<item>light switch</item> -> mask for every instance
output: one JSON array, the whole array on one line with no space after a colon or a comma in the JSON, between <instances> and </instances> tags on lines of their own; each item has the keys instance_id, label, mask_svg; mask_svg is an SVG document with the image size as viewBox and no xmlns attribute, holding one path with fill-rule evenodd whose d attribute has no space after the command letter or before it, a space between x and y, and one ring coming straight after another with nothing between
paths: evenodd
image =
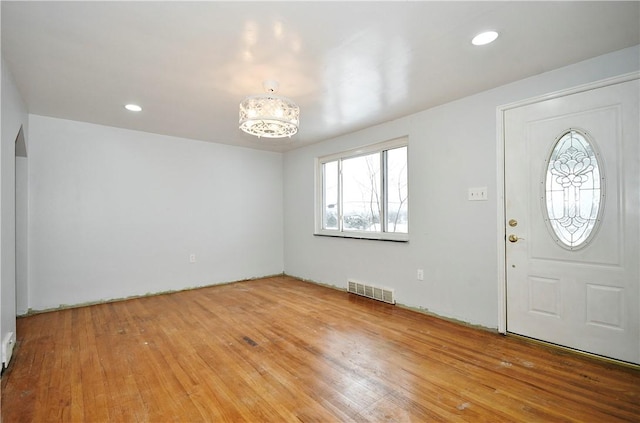
<instances>
[{"instance_id":1,"label":"light switch","mask_svg":"<svg viewBox=\"0 0 640 423\"><path fill-rule=\"evenodd\" d=\"M487 187L474 187L468 189L468 200L471 201L486 201L488 198L487 191Z\"/></svg>"}]
</instances>

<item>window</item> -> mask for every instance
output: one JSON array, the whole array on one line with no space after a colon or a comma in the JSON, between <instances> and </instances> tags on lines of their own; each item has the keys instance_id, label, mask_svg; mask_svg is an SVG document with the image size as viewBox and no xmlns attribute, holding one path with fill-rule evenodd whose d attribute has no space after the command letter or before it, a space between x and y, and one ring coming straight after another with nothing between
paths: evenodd
<instances>
[{"instance_id":1,"label":"window","mask_svg":"<svg viewBox=\"0 0 640 423\"><path fill-rule=\"evenodd\" d=\"M317 199L316 234L321 235L401 241L408 241L408 187L407 180L408 146L406 137L354 150L317 159Z\"/></svg>"},{"instance_id":2,"label":"window","mask_svg":"<svg viewBox=\"0 0 640 423\"><path fill-rule=\"evenodd\" d=\"M584 134L577 130L571 128L561 136L556 142L548 160L545 176L544 187L546 221L552 236L560 246L572 250L586 246L595 232L596 226L600 220L603 208L604 192L603 183L604 179L595 149Z\"/></svg>"}]
</instances>

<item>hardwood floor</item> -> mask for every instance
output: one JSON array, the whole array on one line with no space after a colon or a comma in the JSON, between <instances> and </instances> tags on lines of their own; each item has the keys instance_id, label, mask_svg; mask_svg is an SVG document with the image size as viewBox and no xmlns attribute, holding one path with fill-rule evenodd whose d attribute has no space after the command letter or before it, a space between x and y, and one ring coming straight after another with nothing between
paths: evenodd
<instances>
[{"instance_id":1,"label":"hardwood floor","mask_svg":"<svg viewBox=\"0 0 640 423\"><path fill-rule=\"evenodd\" d=\"M63 421L94 422L245 421L302 422L379 422L480 421L503 422L595 422L640 421L640 371L454 323L284 276L28 316L18 320L18 343L13 362L2 378L2 419L3 423Z\"/></svg>"}]
</instances>

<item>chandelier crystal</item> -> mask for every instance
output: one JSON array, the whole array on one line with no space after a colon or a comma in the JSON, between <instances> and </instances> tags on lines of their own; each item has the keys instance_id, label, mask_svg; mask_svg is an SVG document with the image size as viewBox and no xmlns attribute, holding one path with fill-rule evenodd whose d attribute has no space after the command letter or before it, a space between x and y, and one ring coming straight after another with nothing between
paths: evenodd
<instances>
[{"instance_id":1,"label":"chandelier crystal","mask_svg":"<svg viewBox=\"0 0 640 423\"><path fill-rule=\"evenodd\" d=\"M274 94L277 89L277 83L273 81L264 81L264 87L268 94L250 96L246 98L240 103L239 110L239 125L240 129L247 133L258 137L273 138L277 138L290 137L298 132L299 120L299 108L294 102L287 98L278 96Z\"/></svg>"}]
</instances>

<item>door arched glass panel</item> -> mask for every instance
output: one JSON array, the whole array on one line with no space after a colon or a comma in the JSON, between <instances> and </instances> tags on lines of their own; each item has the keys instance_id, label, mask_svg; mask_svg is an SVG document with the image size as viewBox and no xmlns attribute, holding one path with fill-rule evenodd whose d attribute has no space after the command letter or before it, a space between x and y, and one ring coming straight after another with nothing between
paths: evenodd
<instances>
[{"instance_id":1,"label":"door arched glass panel","mask_svg":"<svg viewBox=\"0 0 640 423\"><path fill-rule=\"evenodd\" d=\"M544 185L543 206L546 222L551 235L558 244L566 249L573 250L585 247L591 240L595 234L601 217L604 204L604 182L603 169L597 151L593 142L589 140L586 134L576 129L569 129L560 136L555 143L549 157L544 178Z\"/></svg>"}]
</instances>

